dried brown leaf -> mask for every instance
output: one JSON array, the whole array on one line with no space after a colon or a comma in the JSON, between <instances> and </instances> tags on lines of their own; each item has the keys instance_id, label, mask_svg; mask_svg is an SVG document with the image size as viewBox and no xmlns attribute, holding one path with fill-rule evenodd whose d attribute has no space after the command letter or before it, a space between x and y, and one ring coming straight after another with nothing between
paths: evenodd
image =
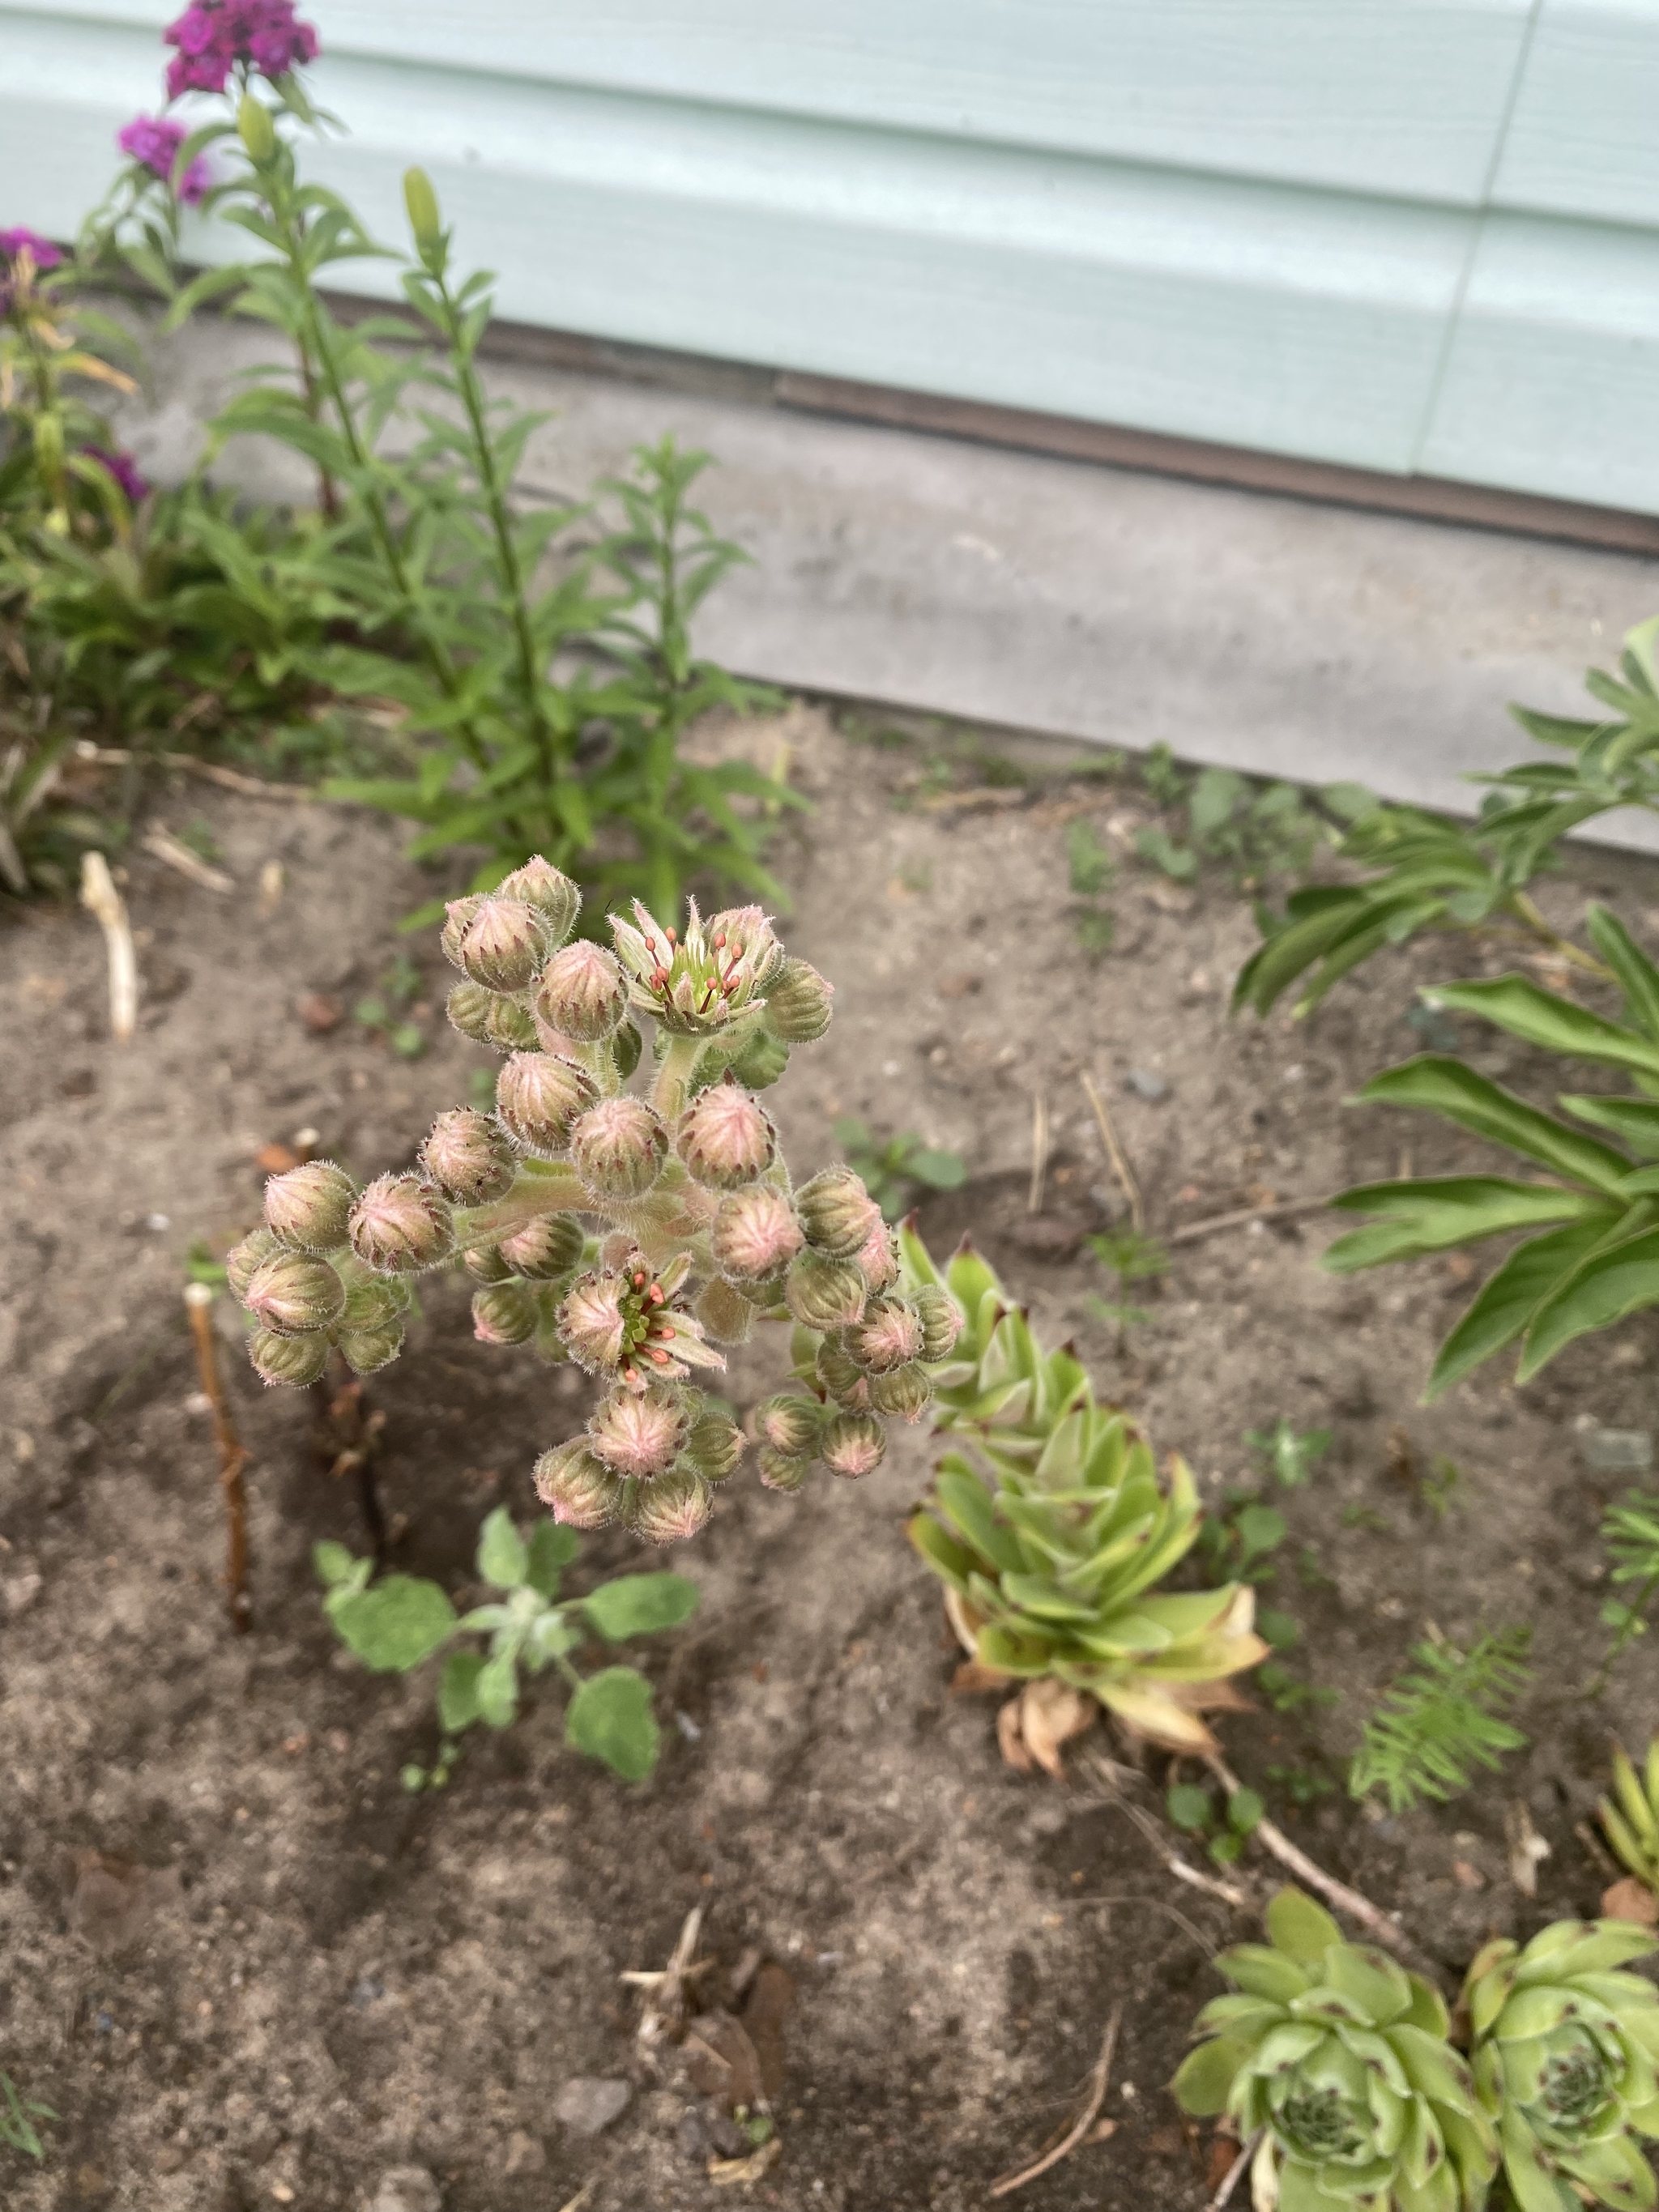
<instances>
[{"instance_id":1,"label":"dried brown leaf","mask_svg":"<svg viewBox=\"0 0 1659 2212\"><path fill-rule=\"evenodd\" d=\"M1022 1773L1031 1773L1035 1765L1025 1742L1021 1719L1022 1698L1017 1697L1005 1703L998 1711L997 1735L1000 1749L1006 1762Z\"/></svg>"},{"instance_id":2,"label":"dried brown leaf","mask_svg":"<svg viewBox=\"0 0 1659 2212\"><path fill-rule=\"evenodd\" d=\"M1086 1731L1094 1723L1099 1709L1095 1699L1051 1676L1028 1682L1018 1703L1019 1724L1024 1744L1031 1758L1055 1779L1064 1778L1063 1745Z\"/></svg>"},{"instance_id":3,"label":"dried brown leaf","mask_svg":"<svg viewBox=\"0 0 1659 2212\"><path fill-rule=\"evenodd\" d=\"M1645 1885L1632 1876L1626 1876L1608 1887L1601 1897L1600 1909L1603 1917L1627 1921L1645 1927L1659 1926L1659 1901Z\"/></svg>"}]
</instances>

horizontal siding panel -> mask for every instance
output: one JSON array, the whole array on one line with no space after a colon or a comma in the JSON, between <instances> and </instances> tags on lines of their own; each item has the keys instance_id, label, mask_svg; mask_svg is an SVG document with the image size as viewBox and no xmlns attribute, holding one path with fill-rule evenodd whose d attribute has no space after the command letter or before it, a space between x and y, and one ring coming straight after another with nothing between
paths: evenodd
<instances>
[{"instance_id":1,"label":"horizontal siding panel","mask_svg":"<svg viewBox=\"0 0 1659 2212\"><path fill-rule=\"evenodd\" d=\"M1495 183L1493 198L1504 206L1650 226L1659 223L1659 0L1544 0Z\"/></svg>"},{"instance_id":2,"label":"horizontal siding panel","mask_svg":"<svg viewBox=\"0 0 1659 2212\"><path fill-rule=\"evenodd\" d=\"M1649 513L1659 512L1659 233L1499 213L1486 219L1420 466L1428 473Z\"/></svg>"},{"instance_id":3,"label":"horizontal siding panel","mask_svg":"<svg viewBox=\"0 0 1659 2212\"><path fill-rule=\"evenodd\" d=\"M322 33L329 52L599 89L1310 185L1474 205L1483 191L1524 38L1531 0L484 0L465 8L398 5L388 0L319 0ZM63 0L49 18L161 27L174 9L153 0Z\"/></svg>"}]
</instances>

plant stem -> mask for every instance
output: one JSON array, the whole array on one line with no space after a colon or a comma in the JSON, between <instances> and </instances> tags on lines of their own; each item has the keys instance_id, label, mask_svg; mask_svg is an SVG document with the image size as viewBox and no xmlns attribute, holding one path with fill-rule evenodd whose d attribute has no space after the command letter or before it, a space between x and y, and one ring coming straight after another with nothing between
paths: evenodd
<instances>
[{"instance_id":1,"label":"plant stem","mask_svg":"<svg viewBox=\"0 0 1659 2212\"><path fill-rule=\"evenodd\" d=\"M705 1041L696 1036L672 1036L656 1081L653 1103L661 1118L672 1125L683 1109L686 1091Z\"/></svg>"},{"instance_id":2,"label":"plant stem","mask_svg":"<svg viewBox=\"0 0 1659 2212\"><path fill-rule=\"evenodd\" d=\"M247 1587L248 1548L244 1470L249 1455L240 1441L219 1376L212 1319L215 1292L205 1284L191 1283L185 1287L184 1297L194 1341L200 1383L212 1407L227 1525L227 1561L225 1572L228 1612L237 1633L246 1633L252 1626L251 1600Z\"/></svg>"},{"instance_id":3,"label":"plant stem","mask_svg":"<svg viewBox=\"0 0 1659 2212\"><path fill-rule=\"evenodd\" d=\"M496 1243L538 1218L562 1211L592 1211L594 1204L573 1169L560 1164L538 1171L521 1171L519 1181L502 1197L478 1207L458 1211L455 1217L457 1254Z\"/></svg>"},{"instance_id":4,"label":"plant stem","mask_svg":"<svg viewBox=\"0 0 1659 2212\"><path fill-rule=\"evenodd\" d=\"M1553 928L1525 891L1516 890L1510 896L1511 908L1532 934L1557 954L1567 963L1603 981L1616 981L1613 970Z\"/></svg>"}]
</instances>

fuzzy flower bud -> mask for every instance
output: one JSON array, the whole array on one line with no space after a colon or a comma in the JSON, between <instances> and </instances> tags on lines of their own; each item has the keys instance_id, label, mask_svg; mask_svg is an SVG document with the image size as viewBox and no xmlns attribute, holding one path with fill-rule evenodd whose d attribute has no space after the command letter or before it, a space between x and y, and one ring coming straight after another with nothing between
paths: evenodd
<instances>
[{"instance_id":1,"label":"fuzzy flower bud","mask_svg":"<svg viewBox=\"0 0 1659 2212\"><path fill-rule=\"evenodd\" d=\"M752 1332L757 1310L755 1303L744 1290L716 1277L703 1286L694 1303L693 1312L708 1338L718 1343L737 1344L747 1341Z\"/></svg>"},{"instance_id":2,"label":"fuzzy flower bud","mask_svg":"<svg viewBox=\"0 0 1659 2212\"><path fill-rule=\"evenodd\" d=\"M592 1455L584 1438L575 1438L542 1455L536 1462L533 1477L536 1492L557 1522L587 1531L602 1528L617 1517L623 1495L624 1483Z\"/></svg>"},{"instance_id":3,"label":"fuzzy flower bud","mask_svg":"<svg viewBox=\"0 0 1659 2212\"><path fill-rule=\"evenodd\" d=\"M239 1302L245 1303L248 1284L256 1268L262 1261L283 1249L277 1239L268 1229L261 1228L252 1232L226 1255L225 1264L228 1287Z\"/></svg>"},{"instance_id":4,"label":"fuzzy flower bud","mask_svg":"<svg viewBox=\"0 0 1659 2212\"><path fill-rule=\"evenodd\" d=\"M709 1087L682 1114L675 1138L676 1151L696 1182L713 1190L731 1191L754 1183L771 1164L776 1152L775 1133L769 1116L750 1095L735 1083L726 1079Z\"/></svg>"},{"instance_id":5,"label":"fuzzy flower bud","mask_svg":"<svg viewBox=\"0 0 1659 2212\"><path fill-rule=\"evenodd\" d=\"M927 1285L916 1291L912 1302L921 1323L922 1339L920 1357L925 1362L932 1364L947 1359L963 1328L963 1315L947 1292L937 1285Z\"/></svg>"},{"instance_id":6,"label":"fuzzy flower bud","mask_svg":"<svg viewBox=\"0 0 1659 2212\"><path fill-rule=\"evenodd\" d=\"M911 1305L902 1300L878 1297L870 1300L860 1322L848 1328L843 1339L844 1347L855 1364L873 1375L890 1372L919 1357L924 1334L921 1318Z\"/></svg>"},{"instance_id":7,"label":"fuzzy flower bud","mask_svg":"<svg viewBox=\"0 0 1659 2212\"><path fill-rule=\"evenodd\" d=\"M503 1050L533 1050L539 1041L535 1024L528 1012L516 1002L469 981L454 986L446 1001L446 1013L453 1027L470 1039Z\"/></svg>"},{"instance_id":8,"label":"fuzzy flower bud","mask_svg":"<svg viewBox=\"0 0 1659 2212\"><path fill-rule=\"evenodd\" d=\"M629 1280L618 1273L590 1273L580 1278L562 1303L558 1317L558 1330L575 1361L590 1371L613 1370L620 1364L627 1338Z\"/></svg>"},{"instance_id":9,"label":"fuzzy flower bud","mask_svg":"<svg viewBox=\"0 0 1659 2212\"><path fill-rule=\"evenodd\" d=\"M266 1224L279 1243L293 1251L323 1253L337 1249L346 1241L348 1218L357 1187L345 1170L332 1163L316 1159L267 1180L264 1204Z\"/></svg>"},{"instance_id":10,"label":"fuzzy flower bud","mask_svg":"<svg viewBox=\"0 0 1659 2212\"><path fill-rule=\"evenodd\" d=\"M838 1406L848 1411L866 1411L870 1403L869 1378L848 1355L839 1339L826 1339L819 1346L815 1364L818 1381Z\"/></svg>"},{"instance_id":11,"label":"fuzzy flower bud","mask_svg":"<svg viewBox=\"0 0 1659 2212\"><path fill-rule=\"evenodd\" d=\"M767 1186L754 1186L724 1198L714 1218L710 1237L714 1262L726 1277L744 1283L768 1282L779 1276L802 1249L803 1234L789 1198Z\"/></svg>"},{"instance_id":12,"label":"fuzzy flower bud","mask_svg":"<svg viewBox=\"0 0 1659 2212\"><path fill-rule=\"evenodd\" d=\"M864 1275L853 1261L826 1257L817 1251L803 1251L791 1265L784 1286L784 1300L793 1317L805 1328L822 1331L844 1327L859 1321L864 1309L867 1289Z\"/></svg>"},{"instance_id":13,"label":"fuzzy flower bud","mask_svg":"<svg viewBox=\"0 0 1659 2212\"><path fill-rule=\"evenodd\" d=\"M707 1523L713 1511L713 1494L708 1483L694 1468L682 1466L674 1468L640 1489L630 1523L637 1534L653 1545L665 1546L694 1538Z\"/></svg>"},{"instance_id":14,"label":"fuzzy flower bud","mask_svg":"<svg viewBox=\"0 0 1659 2212\"><path fill-rule=\"evenodd\" d=\"M330 1342L325 1334L283 1336L258 1328L249 1340L249 1354L253 1368L268 1386L304 1387L319 1380L325 1371Z\"/></svg>"},{"instance_id":15,"label":"fuzzy flower bud","mask_svg":"<svg viewBox=\"0 0 1659 2212\"><path fill-rule=\"evenodd\" d=\"M708 1481L715 1484L728 1478L740 1462L744 1443L741 1430L722 1413L708 1413L698 1419L691 1427L684 1449L684 1460Z\"/></svg>"},{"instance_id":16,"label":"fuzzy flower bud","mask_svg":"<svg viewBox=\"0 0 1659 2212\"><path fill-rule=\"evenodd\" d=\"M831 1019L832 986L807 962L793 957L786 958L769 984L766 994L764 1018L766 1026L780 1040L790 1045L816 1041L826 1032Z\"/></svg>"},{"instance_id":17,"label":"fuzzy flower bud","mask_svg":"<svg viewBox=\"0 0 1659 2212\"><path fill-rule=\"evenodd\" d=\"M447 902L446 905L446 919L440 933L440 947L445 957L453 965L460 966L459 948L465 931L486 904L486 895L477 894Z\"/></svg>"},{"instance_id":18,"label":"fuzzy flower bud","mask_svg":"<svg viewBox=\"0 0 1659 2212\"><path fill-rule=\"evenodd\" d=\"M885 1455L886 1439L883 1424L872 1414L842 1412L825 1423L819 1439L818 1456L834 1474L850 1480L860 1479L872 1472Z\"/></svg>"},{"instance_id":19,"label":"fuzzy flower bud","mask_svg":"<svg viewBox=\"0 0 1659 2212\"><path fill-rule=\"evenodd\" d=\"M659 1116L641 1099L621 1092L593 1105L574 1123L569 1136L569 1158L587 1188L602 1197L623 1201L641 1196L658 1182L667 1152L667 1132Z\"/></svg>"},{"instance_id":20,"label":"fuzzy flower bud","mask_svg":"<svg viewBox=\"0 0 1659 2212\"><path fill-rule=\"evenodd\" d=\"M283 1251L261 1261L249 1279L243 1303L267 1334L284 1337L300 1336L326 1328L339 1318L346 1302L346 1289L334 1269L323 1261Z\"/></svg>"},{"instance_id":21,"label":"fuzzy flower bud","mask_svg":"<svg viewBox=\"0 0 1659 2212\"><path fill-rule=\"evenodd\" d=\"M535 1334L540 1313L534 1292L520 1281L512 1280L488 1286L475 1292L471 1301L474 1338L480 1342L499 1346L515 1346L527 1341Z\"/></svg>"},{"instance_id":22,"label":"fuzzy flower bud","mask_svg":"<svg viewBox=\"0 0 1659 2212\"><path fill-rule=\"evenodd\" d=\"M794 1393L779 1393L764 1400L754 1409L753 1422L756 1435L763 1446L786 1456L810 1460L815 1454L824 1418L823 1408L813 1399Z\"/></svg>"},{"instance_id":23,"label":"fuzzy flower bud","mask_svg":"<svg viewBox=\"0 0 1659 2212\"><path fill-rule=\"evenodd\" d=\"M581 907L581 895L574 882L538 854L507 876L497 888L496 896L520 900L535 908L543 919L546 943L550 947L561 946L568 937Z\"/></svg>"},{"instance_id":24,"label":"fuzzy flower bud","mask_svg":"<svg viewBox=\"0 0 1659 2212\"><path fill-rule=\"evenodd\" d=\"M342 1333L337 1340L339 1351L354 1373L361 1376L374 1373L393 1361L401 1351L404 1333L401 1320L393 1320L376 1328Z\"/></svg>"},{"instance_id":25,"label":"fuzzy flower bud","mask_svg":"<svg viewBox=\"0 0 1659 2212\"><path fill-rule=\"evenodd\" d=\"M892 1370L868 1376L870 1407L880 1414L913 1423L920 1419L933 1401L933 1387L922 1366L912 1362Z\"/></svg>"},{"instance_id":26,"label":"fuzzy flower bud","mask_svg":"<svg viewBox=\"0 0 1659 2212\"><path fill-rule=\"evenodd\" d=\"M550 1158L563 1152L573 1123L599 1097L597 1086L587 1071L571 1060L543 1053L515 1052L510 1056L497 1079L496 1093L499 1118L514 1139L529 1152Z\"/></svg>"},{"instance_id":27,"label":"fuzzy flower bud","mask_svg":"<svg viewBox=\"0 0 1659 2212\"><path fill-rule=\"evenodd\" d=\"M368 1185L352 1206L349 1224L349 1241L356 1255L367 1267L389 1273L412 1273L440 1264L453 1250L453 1231L450 1206L441 1194L413 1175L386 1175Z\"/></svg>"},{"instance_id":28,"label":"fuzzy flower bud","mask_svg":"<svg viewBox=\"0 0 1659 2212\"><path fill-rule=\"evenodd\" d=\"M878 1221L866 1243L854 1255L854 1260L872 1291L885 1291L898 1280L901 1271L896 1237L883 1222Z\"/></svg>"},{"instance_id":29,"label":"fuzzy flower bud","mask_svg":"<svg viewBox=\"0 0 1659 2212\"><path fill-rule=\"evenodd\" d=\"M783 1454L769 1446L763 1446L759 1454L759 1476L763 1486L781 1494L793 1495L803 1487L810 1474L811 1462L809 1459Z\"/></svg>"},{"instance_id":30,"label":"fuzzy flower bud","mask_svg":"<svg viewBox=\"0 0 1659 2212\"><path fill-rule=\"evenodd\" d=\"M486 1246L470 1249L462 1255L462 1265L465 1273L476 1284L489 1285L507 1280L515 1273L526 1272L514 1269L501 1256L498 1248Z\"/></svg>"},{"instance_id":31,"label":"fuzzy flower bud","mask_svg":"<svg viewBox=\"0 0 1659 2212\"><path fill-rule=\"evenodd\" d=\"M538 1281L556 1280L569 1273L581 1258L586 1240L579 1219L568 1212L541 1216L502 1242L498 1249L501 1259L514 1275Z\"/></svg>"},{"instance_id":32,"label":"fuzzy flower bud","mask_svg":"<svg viewBox=\"0 0 1659 2212\"><path fill-rule=\"evenodd\" d=\"M341 1331L349 1333L374 1333L401 1320L411 1301L408 1286L398 1279L380 1277L349 1285L347 1289L344 1305L338 1322Z\"/></svg>"},{"instance_id":33,"label":"fuzzy flower bud","mask_svg":"<svg viewBox=\"0 0 1659 2212\"><path fill-rule=\"evenodd\" d=\"M613 953L589 941L578 939L556 954L543 975L535 999L535 1012L550 1029L577 1042L593 1042L609 1037L621 1026L629 1008L628 986L621 967Z\"/></svg>"},{"instance_id":34,"label":"fuzzy flower bud","mask_svg":"<svg viewBox=\"0 0 1659 2212\"><path fill-rule=\"evenodd\" d=\"M690 1408L684 1393L648 1385L642 1390L612 1389L588 1422L589 1446L594 1455L621 1475L645 1480L664 1474L679 1456L690 1429Z\"/></svg>"},{"instance_id":35,"label":"fuzzy flower bud","mask_svg":"<svg viewBox=\"0 0 1659 2212\"><path fill-rule=\"evenodd\" d=\"M547 957L547 932L542 915L526 901L496 894L486 898L457 933L450 957L472 982L495 992L511 993L525 990L534 981Z\"/></svg>"},{"instance_id":36,"label":"fuzzy flower bud","mask_svg":"<svg viewBox=\"0 0 1659 2212\"><path fill-rule=\"evenodd\" d=\"M796 1194L796 1205L808 1244L834 1259L852 1259L883 1225L879 1211L856 1171L844 1166L824 1170L803 1186Z\"/></svg>"},{"instance_id":37,"label":"fuzzy flower bud","mask_svg":"<svg viewBox=\"0 0 1659 2212\"><path fill-rule=\"evenodd\" d=\"M509 1139L495 1121L471 1108L457 1108L439 1115L420 1151L421 1164L428 1178L456 1205L475 1206L503 1194L511 1186L517 1172L517 1157Z\"/></svg>"}]
</instances>

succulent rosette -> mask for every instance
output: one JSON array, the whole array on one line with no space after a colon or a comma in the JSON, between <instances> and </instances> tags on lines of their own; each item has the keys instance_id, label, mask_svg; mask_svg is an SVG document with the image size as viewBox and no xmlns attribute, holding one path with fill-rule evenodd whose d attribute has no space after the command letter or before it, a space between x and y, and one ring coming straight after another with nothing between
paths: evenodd
<instances>
[{"instance_id":1,"label":"succulent rosette","mask_svg":"<svg viewBox=\"0 0 1659 2212\"><path fill-rule=\"evenodd\" d=\"M1198 2116L1227 2115L1246 2142L1261 2132L1250 2172L1255 2212L1481 2212L1498 2164L1497 2136L1469 2067L1448 2040L1448 2008L1431 1985L1377 1949L1346 1942L1332 1917L1298 1889L1279 1891L1267 1911L1268 1944L1240 1946L1221 1954L1215 1964L1235 1989L1204 2007L1194 2031L1206 2038L1178 2069L1172 2088L1183 2110Z\"/></svg>"},{"instance_id":2,"label":"succulent rosette","mask_svg":"<svg viewBox=\"0 0 1659 2212\"><path fill-rule=\"evenodd\" d=\"M1604 1921L1554 1923L1522 1948L1509 1939L1496 1939L1478 1954L1463 1991L1471 2022L1474 2075L1481 2104L1496 2122L1507 2185L1519 2212L1580 2212L1586 2203L1631 2209L1653 2207L1659 2190L1640 2138L1659 2136L1659 1994L1651 1982L1622 1969L1659 1949L1659 1936L1631 1923Z\"/></svg>"}]
</instances>

